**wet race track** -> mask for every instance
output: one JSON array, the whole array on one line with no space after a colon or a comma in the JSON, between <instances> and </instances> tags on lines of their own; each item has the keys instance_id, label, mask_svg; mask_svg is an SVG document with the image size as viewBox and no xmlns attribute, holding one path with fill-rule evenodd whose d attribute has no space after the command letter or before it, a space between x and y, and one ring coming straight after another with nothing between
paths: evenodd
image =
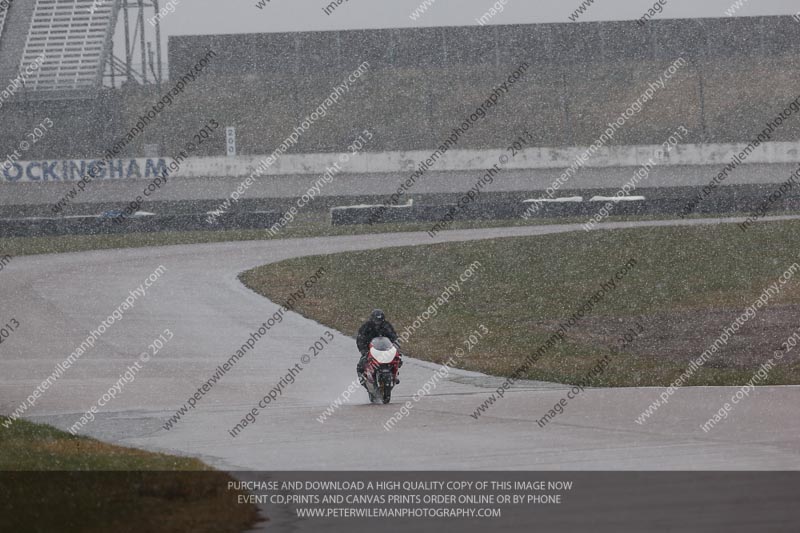
<instances>
[{"instance_id":1,"label":"wet race track","mask_svg":"<svg viewBox=\"0 0 800 533\"><path fill-rule=\"evenodd\" d=\"M424 232L192 245L89 252L16 258L1 271L0 293L8 319L13 317L20 326L3 343L0 362L0 408L11 414L60 363L91 336L93 345L52 386L40 393L23 417L68 430L99 400L105 404L81 422L79 433L122 445L196 456L218 468L250 470L561 470L785 470L800 467L800 447L796 438L800 386L760 387L725 422L706 435L699 429L713 406L722 405L738 387L683 387L643 426L633 421L664 390L659 388L592 389L571 401L567 410L542 429L535 422L567 393L570 386L520 381L477 420L469 415L499 386L503 379L454 370L417 402L412 397L440 367L407 358L391 405L368 405L365 391L357 389L346 403L323 419L323 412L351 385L358 356L353 339L291 312L272 324L233 367L222 366L280 307L242 286L236 275L255 266L300 256L441 242L579 231L579 224L443 232L433 241ZM646 225L713 224L721 220L609 223L604 229ZM272 389L274 397L246 428L230 432ZM411 411L388 432L383 425L408 400L414 401ZM327 342L316 358L302 358L319 338ZM100 331L97 327L116 310L122 318ZM187 409L168 431L164 426L183 405ZM116 385L115 398L102 396Z\"/></svg>"}]
</instances>

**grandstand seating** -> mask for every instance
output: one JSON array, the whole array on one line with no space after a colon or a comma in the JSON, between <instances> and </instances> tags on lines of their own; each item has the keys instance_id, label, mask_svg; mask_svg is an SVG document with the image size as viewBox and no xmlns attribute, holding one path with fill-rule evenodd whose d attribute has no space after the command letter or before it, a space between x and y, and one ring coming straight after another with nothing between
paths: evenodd
<instances>
[{"instance_id":1,"label":"grandstand seating","mask_svg":"<svg viewBox=\"0 0 800 533\"><path fill-rule=\"evenodd\" d=\"M2 38L3 29L5 24L7 9L0 9L0 38Z\"/></svg>"},{"instance_id":2,"label":"grandstand seating","mask_svg":"<svg viewBox=\"0 0 800 533\"><path fill-rule=\"evenodd\" d=\"M118 0L100 1L96 4L93 0L33 0L35 3L25 44L20 63L22 69L44 54L44 62L41 68L28 78L26 88L35 92L60 91L79 91L88 96L86 90L97 89L101 86L103 69L109 51L119 5Z\"/></svg>"}]
</instances>

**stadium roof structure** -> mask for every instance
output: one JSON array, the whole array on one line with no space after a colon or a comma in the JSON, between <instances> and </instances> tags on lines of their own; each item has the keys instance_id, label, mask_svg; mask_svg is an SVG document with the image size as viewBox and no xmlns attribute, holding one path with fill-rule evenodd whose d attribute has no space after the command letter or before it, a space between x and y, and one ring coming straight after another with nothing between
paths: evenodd
<instances>
[{"instance_id":1,"label":"stadium roof structure","mask_svg":"<svg viewBox=\"0 0 800 533\"><path fill-rule=\"evenodd\" d=\"M24 78L23 97L36 99L93 98L102 85L104 68L108 59L120 4L120 0L16 0L10 4L8 10L1 15L7 21L5 33L0 28L0 54L8 59L0 64L0 76L14 78L36 62L42 63L38 69L29 69Z\"/></svg>"}]
</instances>

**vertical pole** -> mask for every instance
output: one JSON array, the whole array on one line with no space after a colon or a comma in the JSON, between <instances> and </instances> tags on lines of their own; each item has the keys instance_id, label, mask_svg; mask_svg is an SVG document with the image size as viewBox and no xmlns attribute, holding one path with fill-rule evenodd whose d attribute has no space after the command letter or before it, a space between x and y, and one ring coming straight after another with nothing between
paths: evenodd
<instances>
[{"instance_id":1,"label":"vertical pole","mask_svg":"<svg viewBox=\"0 0 800 533\"><path fill-rule=\"evenodd\" d=\"M700 59L693 58L692 62L697 73L699 94L700 121L702 134L702 142L704 143L709 142L709 139L707 127L705 105L705 82L701 66L700 65ZM708 36L702 20L698 20L699 26L704 38L704 45L705 56L709 57L708 42Z\"/></svg>"},{"instance_id":2,"label":"vertical pole","mask_svg":"<svg viewBox=\"0 0 800 533\"><path fill-rule=\"evenodd\" d=\"M140 48L142 65L141 69L142 73L142 82L147 83L147 57L145 39L144 0L138 0L139 7L138 24L140 27Z\"/></svg>"},{"instance_id":3,"label":"vertical pole","mask_svg":"<svg viewBox=\"0 0 800 533\"><path fill-rule=\"evenodd\" d=\"M122 8L123 10L125 33L125 42L126 64L126 73L127 83L131 83L133 81L132 76L132 64L131 66L132 57L129 25L128 0L123 0Z\"/></svg>"},{"instance_id":4,"label":"vertical pole","mask_svg":"<svg viewBox=\"0 0 800 533\"><path fill-rule=\"evenodd\" d=\"M705 104L705 94L704 79L702 71L698 61L694 60L695 69L697 73L698 80L699 94L700 119L702 135L702 142L708 142L708 135L706 119Z\"/></svg>"},{"instance_id":5,"label":"vertical pole","mask_svg":"<svg viewBox=\"0 0 800 533\"><path fill-rule=\"evenodd\" d=\"M156 34L156 50L157 72L157 81L159 92L161 91L161 86L163 78L162 49L160 23L160 19L156 17L155 36ZM156 15L160 14L159 0L153 0L153 4Z\"/></svg>"},{"instance_id":6,"label":"vertical pole","mask_svg":"<svg viewBox=\"0 0 800 533\"><path fill-rule=\"evenodd\" d=\"M571 146L575 146L575 142L574 133L569 111L569 99L567 79L567 75L562 66L561 69L562 87L561 96L565 129L567 133L568 137L567 145Z\"/></svg>"}]
</instances>

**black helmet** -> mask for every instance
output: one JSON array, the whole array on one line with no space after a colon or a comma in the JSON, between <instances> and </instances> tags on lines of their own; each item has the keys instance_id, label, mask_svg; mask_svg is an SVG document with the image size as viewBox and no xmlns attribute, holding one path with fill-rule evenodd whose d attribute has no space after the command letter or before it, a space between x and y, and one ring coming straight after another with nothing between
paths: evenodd
<instances>
[{"instance_id":1,"label":"black helmet","mask_svg":"<svg viewBox=\"0 0 800 533\"><path fill-rule=\"evenodd\" d=\"M385 321L385 315L382 310L378 309L375 309L371 312L370 319L373 323L380 325Z\"/></svg>"}]
</instances>

